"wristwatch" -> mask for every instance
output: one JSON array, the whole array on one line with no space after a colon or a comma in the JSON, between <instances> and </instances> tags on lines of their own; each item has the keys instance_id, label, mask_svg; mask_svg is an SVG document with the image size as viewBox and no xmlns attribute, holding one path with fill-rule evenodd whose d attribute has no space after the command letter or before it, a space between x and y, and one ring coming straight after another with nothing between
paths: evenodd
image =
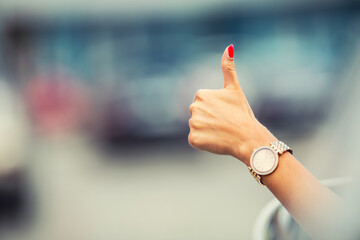
<instances>
[{"instance_id":1,"label":"wristwatch","mask_svg":"<svg viewBox=\"0 0 360 240\"><path fill-rule=\"evenodd\" d=\"M293 152L291 148L281 141L271 142L270 146L263 146L255 149L251 156L250 161L250 165L248 168L251 174L257 181L260 185L264 185L261 179L261 175L268 175L272 173L276 169L278 165L279 156L287 151L288 151L292 154Z\"/></svg>"}]
</instances>

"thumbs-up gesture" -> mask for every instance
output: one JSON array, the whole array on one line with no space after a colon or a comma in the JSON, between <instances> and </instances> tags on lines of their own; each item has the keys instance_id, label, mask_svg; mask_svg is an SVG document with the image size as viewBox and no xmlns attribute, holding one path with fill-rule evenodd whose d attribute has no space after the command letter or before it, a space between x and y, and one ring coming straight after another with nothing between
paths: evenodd
<instances>
[{"instance_id":1,"label":"thumbs-up gesture","mask_svg":"<svg viewBox=\"0 0 360 240\"><path fill-rule=\"evenodd\" d=\"M234 61L234 47L232 44L225 49L223 54L221 64L224 80L224 88L217 90L207 90L201 89L196 93L194 101L190 106L190 112L192 116L189 121L190 131L188 138L189 144L195 148L213 153L234 156L249 166L250 157L254 149L260 146L267 145L271 142L277 140L265 127L258 122L242 90L237 77Z\"/></svg>"}]
</instances>

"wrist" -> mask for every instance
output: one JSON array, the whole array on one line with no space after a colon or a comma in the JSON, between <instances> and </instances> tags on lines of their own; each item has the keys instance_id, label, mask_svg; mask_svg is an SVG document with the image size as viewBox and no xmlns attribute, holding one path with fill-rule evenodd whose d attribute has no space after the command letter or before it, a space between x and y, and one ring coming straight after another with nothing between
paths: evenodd
<instances>
[{"instance_id":1,"label":"wrist","mask_svg":"<svg viewBox=\"0 0 360 240\"><path fill-rule=\"evenodd\" d=\"M240 143L235 146L236 148L234 157L238 159L243 162L246 166L250 166L250 159L252 154L254 150L262 146L270 146L270 143L273 142L277 141L277 138L265 127L262 124L258 123L255 127L251 129L253 130L249 133L248 138L245 142Z\"/></svg>"}]
</instances>

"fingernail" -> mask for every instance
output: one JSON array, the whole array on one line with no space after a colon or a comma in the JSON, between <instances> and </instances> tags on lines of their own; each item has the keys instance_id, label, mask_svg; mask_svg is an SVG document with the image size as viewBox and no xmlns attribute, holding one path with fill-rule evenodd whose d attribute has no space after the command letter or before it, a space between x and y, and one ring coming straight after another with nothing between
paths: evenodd
<instances>
[{"instance_id":1,"label":"fingernail","mask_svg":"<svg viewBox=\"0 0 360 240\"><path fill-rule=\"evenodd\" d=\"M234 58L234 48L233 44L232 44L228 46L228 57L232 59Z\"/></svg>"}]
</instances>

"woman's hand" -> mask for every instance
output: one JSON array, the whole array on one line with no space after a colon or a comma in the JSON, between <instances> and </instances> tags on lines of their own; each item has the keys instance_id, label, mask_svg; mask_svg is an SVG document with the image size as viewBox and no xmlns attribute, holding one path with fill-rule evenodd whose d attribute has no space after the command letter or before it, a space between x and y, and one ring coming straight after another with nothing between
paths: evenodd
<instances>
[{"instance_id":1,"label":"woman's hand","mask_svg":"<svg viewBox=\"0 0 360 240\"><path fill-rule=\"evenodd\" d=\"M222 58L222 67L224 78L224 88L219 90L199 90L190 109L192 116L189 122L190 128L189 141L190 145L196 148L214 153L231 155L241 160L248 166L253 150L261 146L267 145L277 140L266 128L257 121L238 82L233 61L233 48L231 44L225 51ZM330 239L332 233L337 231L337 218L342 210L343 204L339 197L322 184L289 153L281 154L276 171L268 175L262 176L262 181L274 195L283 205L306 232L314 239Z\"/></svg>"},{"instance_id":2,"label":"woman's hand","mask_svg":"<svg viewBox=\"0 0 360 240\"><path fill-rule=\"evenodd\" d=\"M234 48L231 44L224 52L221 63L224 80L224 88L217 90L200 90L196 93L194 101L190 106L190 111L192 116L189 121L190 131L188 138L189 143L192 147L218 154L231 155L239 159L248 165L250 157L254 149L263 145L267 145L277 139L262 125L256 119L238 81L233 57Z\"/></svg>"}]
</instances>

